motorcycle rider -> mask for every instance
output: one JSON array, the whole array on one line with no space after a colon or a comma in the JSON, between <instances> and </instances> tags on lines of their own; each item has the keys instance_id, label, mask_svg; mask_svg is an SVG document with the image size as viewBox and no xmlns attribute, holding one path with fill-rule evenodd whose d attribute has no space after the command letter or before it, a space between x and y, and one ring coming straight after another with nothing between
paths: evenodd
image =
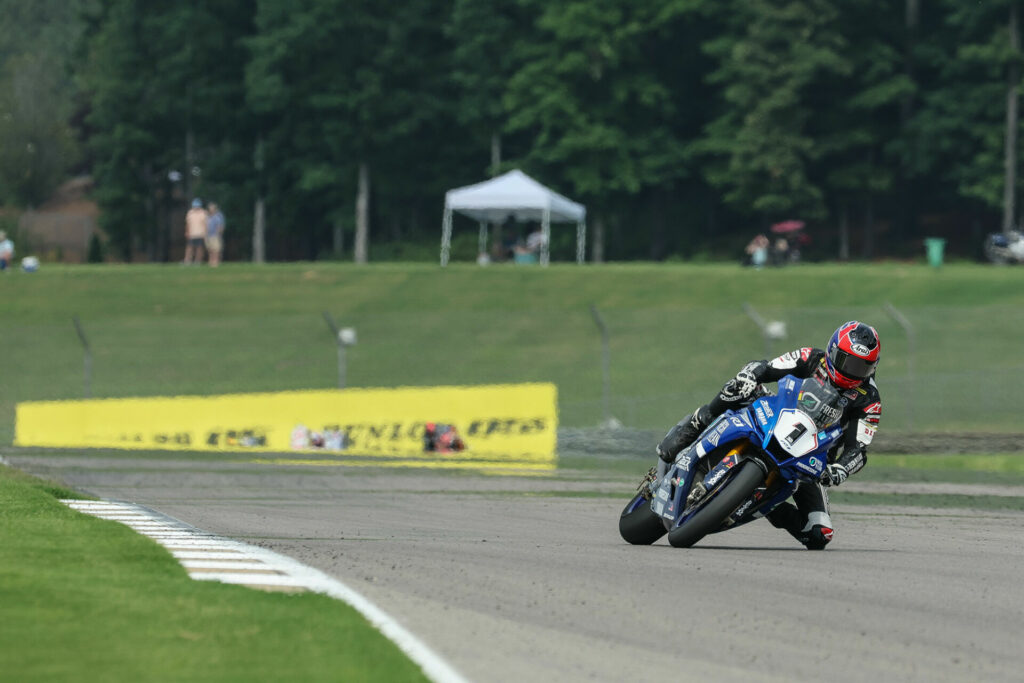
<instances>
[{"instance_id":1,"label":"motorcycle rider","mask_svg":"<svg viewBox=\"0 0 1024 683\"><path fill-rule=\"evenodd\" d=\"M708 404L703 405L672 428L657 447L657 454L668 465L726 410L746 407L758 398L770 393L763 385L789 375L802 379L815 376L820 383L829 382L841 392L840 405L843 411L839 421L844 431L843 440L829 452L829 462L819 484L802 484L792 496L797 505L785 501L766 516L775 527L785 529L810 550L821 550L832 540L833 528L829 515L827 495L823 487L839 485L866 464L866 452L876 431L881 414L880 394L874 380L874 374L880 355L880 340L875 328L858 321L848 321L835 330L824 349L805 347L789 352L770 361L758 360L746 364ZM660 465L659 475L664 473L667 465Z\"/></svg>"}]
</instances>

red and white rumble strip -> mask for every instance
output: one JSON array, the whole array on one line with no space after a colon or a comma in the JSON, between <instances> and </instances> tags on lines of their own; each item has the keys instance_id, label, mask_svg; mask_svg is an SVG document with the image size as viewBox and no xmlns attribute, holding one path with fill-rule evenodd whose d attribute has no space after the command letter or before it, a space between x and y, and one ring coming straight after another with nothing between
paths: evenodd
<instances>
[{"instance_id":1,"label":"red and white rumble strip","mask_svg":"<svg viewBox=\"0 0 1024 683\"><path fill-rule=\"evenodd\" d=\"M171 552L193 579L224 582L271 590L307 590L325 594L345 602L361 613L371 624L392 641L436 683L466 683L466 679L421 641L363 596L336 579L293 559L266 549L210 534L170 517L135 504L107 501L62 500L68 507L83 513L122 523L151 538Z\"/></svg>"}]
</instances>

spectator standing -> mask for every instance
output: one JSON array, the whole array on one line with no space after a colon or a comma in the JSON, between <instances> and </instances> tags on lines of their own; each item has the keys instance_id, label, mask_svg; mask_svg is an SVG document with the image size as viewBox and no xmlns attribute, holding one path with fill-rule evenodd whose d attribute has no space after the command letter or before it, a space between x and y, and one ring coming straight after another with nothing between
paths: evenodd
<instances>
[{"instance_id":1,"label":"spectator standing","mask_svg":"<svg viewBox=\"0 0 1024 683\"><path fill-rule=\"evenodd\" d=\"M789 241L782 237L778 237L775 241L772 252L773 265L780 266L786 265L790 259L790 247L788 242Z\"/></svg>"},{"instance_id":2,"label":"spectator standing","mask_svg":"<svg viewBox=\"0 0 1024 683\"><path fill-rule=\"evenodd\" d=\"M216 203L210 201L209 206L209 215L207 223L206 246L208 253L208 262L211 267L217 267L221 261L223 246L223 234L225 226L225 219L223 214Z\"/></svg>"},{"instance_id":3,"label":"spectator standing","mask_svg":"<svg viewBox=\"0 0 1024 683\"><path fill-rule=\"evenodd\" d=\"M758 234L748 244L745 249L746 259L744 264L759 268L763 267L767 262L770 243L768 237L763 234Z\"/></svg>"},{"instance_id":4,"label":"spectator standing","mask_svg":"<svg viewBox=\"0 0 1024 683\"><path fill-rule=\"evenodd\" d=\"M8 238L5 231L0 230L0 271L6 271L6 270L13 260L15 251L13 242Z\"/></svg>"},{"instance_id":5,"label":"spectator standing","mask_svg":"<svg viewBox=\"0 0 1024 683\"><path fill-rule=\"evenodd\" d=\"M185 220L186 226L186 246L183 264L188 265L202 262L204 245L207 234L208 214L204 208L200 199L196 198L192 202L190 210L187 212Z\"/></svg>"}]
</instances>

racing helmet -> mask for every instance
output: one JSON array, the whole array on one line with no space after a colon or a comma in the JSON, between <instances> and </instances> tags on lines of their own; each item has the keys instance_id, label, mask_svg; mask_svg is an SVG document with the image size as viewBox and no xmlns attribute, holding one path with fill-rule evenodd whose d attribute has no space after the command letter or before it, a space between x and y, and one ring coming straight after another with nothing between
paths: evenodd
<instances>
[{"instance_id":1,"label":"racing helmet","mask_svg":"<svg viewBox=\"0 0 1024 683\"><path fill-rule=\"evenodd\" d=\"M878 334L874 328L858 321L848 321L838 328L831 337L827 345L825 359L827 372L833 383L842 388L853 388L858 386L869 378L875 371L880 355L880 340Z\"/></svg>"}]
</instances>

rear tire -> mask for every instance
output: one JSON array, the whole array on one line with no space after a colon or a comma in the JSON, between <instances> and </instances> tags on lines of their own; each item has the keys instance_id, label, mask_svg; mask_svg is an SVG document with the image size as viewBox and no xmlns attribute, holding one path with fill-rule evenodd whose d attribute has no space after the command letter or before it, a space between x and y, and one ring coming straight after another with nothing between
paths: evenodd
<instances>
[{"instance_id":1,"label":"rear tire","mask_svg":"<svg viewBox=\"0 0 1024 683\"><path fill-rule=\"evenodd\" d=\"M651 508L650 500L644 500L638 504L637 498L642 498L638 493L624 509L620 517L619 528L620 534L624 540L631 544L638 545L650 545L666 534L667 530L661 517L655 514Z\"/></svg>"},{"instance_id":2,"label":"rear tire","mask_svg":"<svg viewBox=\"0 0 1024 683\"><path fill-rule=\"evenodd\" d=\"M669 543L675 547L690 547L708 534L718 529L722 522L729 515L764 482L764 473L758 464L750 460L746 460L739 466L739 470L719 489L701 510L679 527L669 532Z\"/></svg>"}]
</instances>

